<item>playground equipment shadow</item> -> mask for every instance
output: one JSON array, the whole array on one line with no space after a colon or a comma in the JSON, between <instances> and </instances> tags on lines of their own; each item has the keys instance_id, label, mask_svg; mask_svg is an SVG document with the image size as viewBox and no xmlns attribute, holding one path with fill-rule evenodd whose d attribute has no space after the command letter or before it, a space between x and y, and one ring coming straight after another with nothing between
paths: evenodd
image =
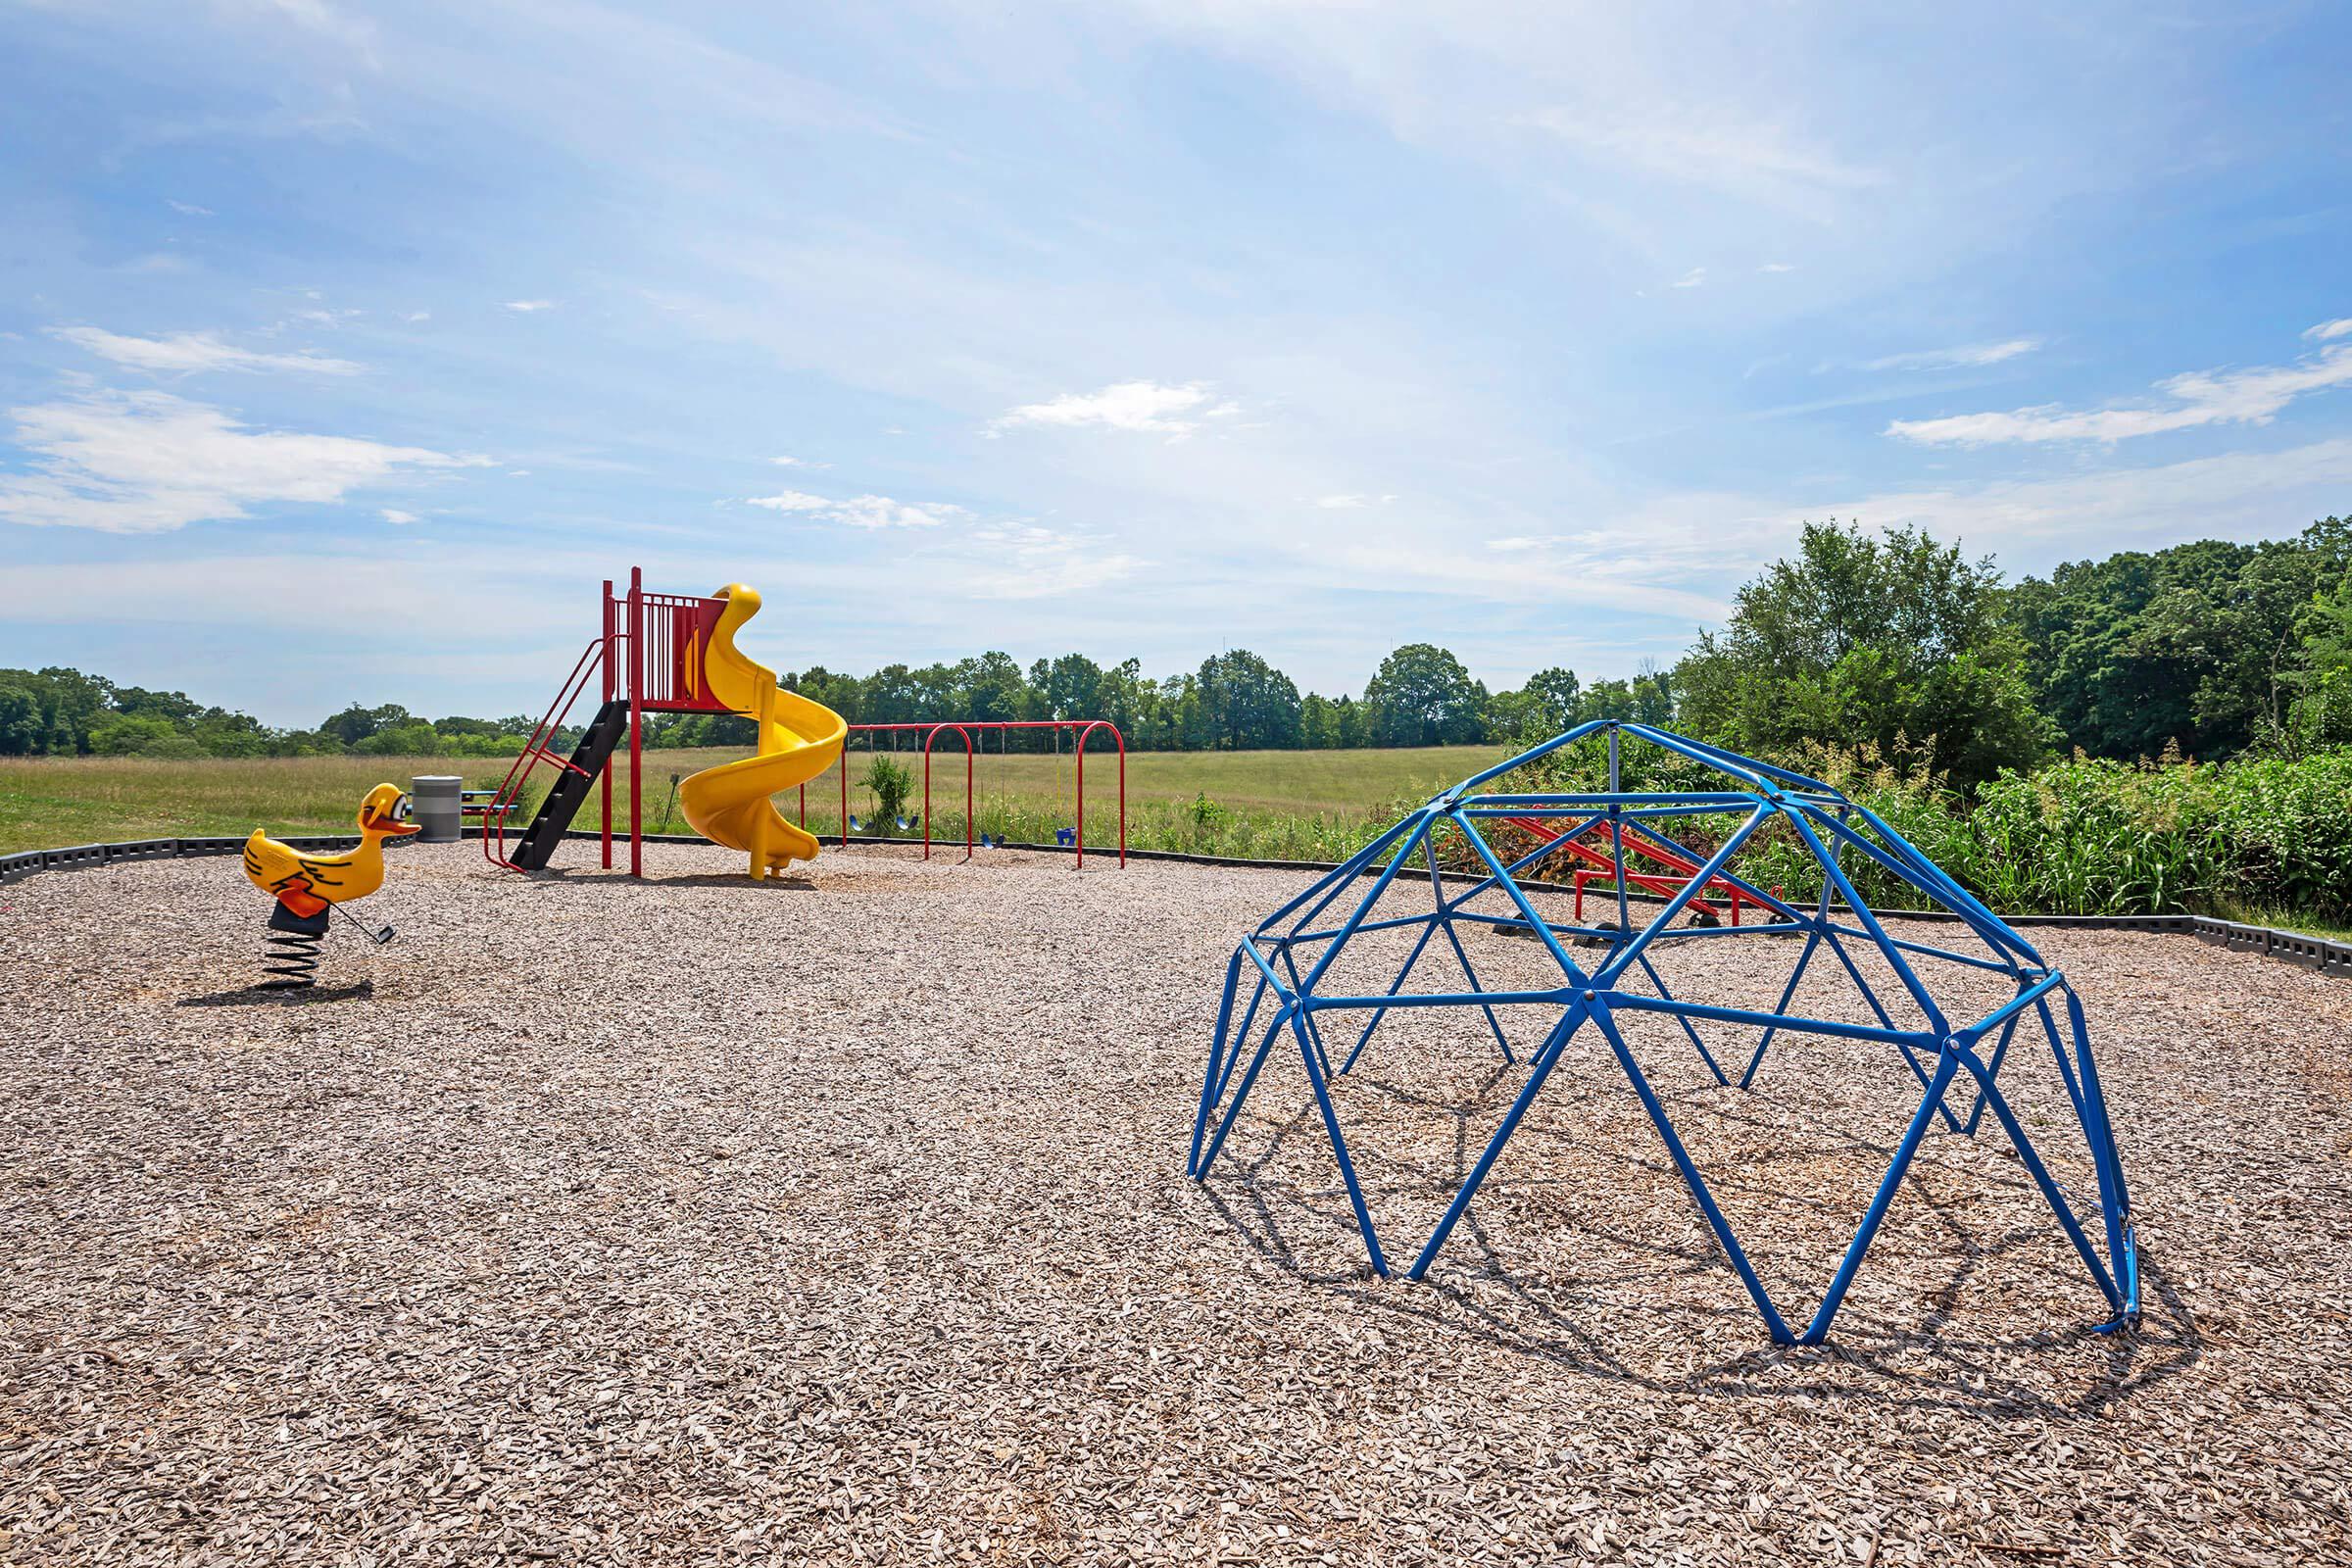
<instances>
[{"instance_id":1,"label":"playground equipment shadow","mask_svg":"<svg viewBox=\"0 0 2352 1568\"><path fill-rule=\"evenodd\" d=\"M2142 1234L2147 1316L2136 1333L2090 1335L2100 1307L1998 1136L1931 1136L1828 1347L1771 1348L1632 1095L1604 1056L1566 1060L1426 1285L1370 1277L1295 1050L1276 1056L1207 1186L1181 1177L1216 987L1231 938L1299 878L1280 872L1002 854L968 865L885 848L826 854L779 901L719 851L652 845L645 884L603 872L575 842L553 880L494 872L471 844L404 850L378 905L402 938L385 950L330 942L322 985L374 987L330 1006L200 1005L250 979L262 918L232 860L154 860L33 879L1 893L0 984L16 1006L0 1066L0 1155L12 1263L0 1514L30 1560L320 1562L407 1554L641 1562L887 1560L1414 1562L1633 1558L2006 1561L2063 1552L2145 1560L2329 1560L2343 1545L2336 1455L2352 1436L2341 1258L2352 1249L2352 987L2165 935L2036 931L2089 1000ZM1837 1226L1863 1203L1917 1089L1899 1061L1842 1042L1784 1042L1746 1095L1715 1085L1680 1035L1649 1027L1630 1040L1776 1292L1819 1290ZM1334 1093L1383 1235L1417 1242L1521 1082L1491 1040L1396 1013ZM1721 942L1661 949L1667 979L1738 1000L1769 977ZM1492 984L1542 973L1537 944L1488 937L1471 950ZM2028 1125L2058 1102L2022 1060L2013 1083Z\"/></svg>"}]
</instances>

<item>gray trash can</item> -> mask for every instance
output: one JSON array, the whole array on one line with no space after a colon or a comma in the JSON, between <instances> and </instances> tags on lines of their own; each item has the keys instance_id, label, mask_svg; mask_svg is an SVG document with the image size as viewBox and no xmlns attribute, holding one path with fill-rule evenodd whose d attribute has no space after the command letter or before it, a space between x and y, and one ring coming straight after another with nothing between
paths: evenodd
<instances>
[{"instance_id":1,"label":"gray trash can","mask_svg":"<svg viewBox=\"0 0 2352 1568\"><path fill-rule=\"evenodd\" d=\"M463 837L462 797L463 779L457 775L415 776L412 780L412 818L418 826L417 841L425 843L458 843Z\"/></svg>"}]
</instances>

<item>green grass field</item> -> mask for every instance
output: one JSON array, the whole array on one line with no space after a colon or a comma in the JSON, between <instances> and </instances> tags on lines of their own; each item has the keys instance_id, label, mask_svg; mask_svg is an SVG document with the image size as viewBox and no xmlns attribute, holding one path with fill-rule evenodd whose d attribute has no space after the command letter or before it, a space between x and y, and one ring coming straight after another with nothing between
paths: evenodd
<instances>
[{"instance_id":1,"label":"green grass field","mask_svg":"<svg viewBox=\"0 0 2352 1568\"><path fill-rule=\"evenodd\" d=\"M241 835L260 825L278 832L348 832L361 795L373 783L426 773L459 773L469 788L494 786L509 768L507 760L322 757L276 760L0 759L0 852L154 837ZM1389 751L1135 754L1127 764L1131 845L1141 848L1180 848L1312 858L1315 847L1361 842L1364 827L1403 797L1422 798L1500 758L1497 747ZM977 830L1042 843L1072 818L1076 777L1069 757L989 755L974 764ZM715 749L648 752L644 759L648 830L662 828L672 779L746 754ZM1086 783L1089 841L1105 842L1116 836L1117 755L1090 753ZM941 752L933 760L934 809L941 833L956 838L963 833L964 765L960 756ZM820 833L837 828L841 785L837 771L811 783L808 791L808 824ZM862 752L851 756L851 814L871 820L872 799L859 783L869 762ZM918 779L909 813L920 809L921 756L901 752ZM615 782L615 815L626 820L625 771ZM800 814L796 794L778 798L788 816ZM574 826L594 826L593 795ZM1202 794L1222 812L1192 809ZM667 830L685 830L672 810Z\"/></svg>"}]
</instances>

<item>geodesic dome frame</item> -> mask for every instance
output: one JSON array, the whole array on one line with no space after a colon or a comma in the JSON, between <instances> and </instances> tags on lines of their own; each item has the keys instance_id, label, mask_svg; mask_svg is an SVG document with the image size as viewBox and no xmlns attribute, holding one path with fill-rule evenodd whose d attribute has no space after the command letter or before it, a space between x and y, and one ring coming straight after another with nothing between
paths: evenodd
<instances>
[{"instance_id":1,"label":"geodesic dome frame","mask_svg":"<svg viewBox=\"0 0 2352 1568\"><path fill-rule=\"evenodd\" d=\"M1517 1064L1493 1008L1508 1004L1556 1004L1562 1009L1529 1061L1526 1080L1408 1270L1407 1278L1423 1278L1570 1044L1590 1023L1621 1067L1776 1344L1820 1344L1830 1327L1932 1122L1972 1137L1988 1107L2114 1314L2100 1332L2136 1322L2140 1288L2127 1192L2081 1002L2059 969L1873 812L1824 782L1643 724L1596 719L1439 794L1266 918L1237 946L1228 964L1192 1140L1188 1174L1204 1183L1278 1038L1287 1032L1298 1049L1374 1272L1390 1274L1335 1107L1332 1082L1351 1069L1388 1013L1398 1008L1480 1008L1506 1064ZM1922 1086L1921 1099L1815 1312L1797 1334L1773 1301L1619 1029L1620 1011L1672 1016L1720 1087L1735 1087L1695 1026L1702 1021L1761 1030L1736 1088L1748 1090L1776 1034L1810 1033L1883 1044L1898 1054ZM2104 1250L2094 1245L1997 1084L2021 1026L2046 1040L2093 1164ZM1674 997L1649 955L1660 940L1781 940L1803 939L1777 1006L1769 1012ZM1984 951L1963 952L1891 936L1839 863L1849 855L1866 859L1960 922ZM1616 923L1545 918L1520 882L1527 870L1591 834L1608 845L1578 852L1601 863ZM1459 936L1462 924L1506 928L1533 936L1559 967L1559 985L1493 991L1482 984ZM1741 879L1727 869L1744 844L1771 821L1784 822L1822 871L1820 896L1802 905ZM1479 793L1483 785L1594 734L1607 737L1610 789L1592 793ZM1382 994L1331 993L1323 984L1342 952L1363 933L1419 930L1397 978ZM1723 774L1725 790L1630 793L1619 790L1621 737L1642 740ZM1920 970L1947 962L2005 978L2015 995L1981 1018L1955 1026ZM1813 1017L1788 1010L1809 965L1829 954L1867 1002L1873 1024ZM1469 989L1425 994L1402 989L1434 940L1444 937ZM1447 825L1459 833L1487 873L1459 892L1440 870L1432 834ZM1662 823L1740 812L1745 816L1710 855L1684 848ZM1855 951L1881 957L1919 1015L1921 1027L1902 1027L1855 961ZM1432 893L1425 912L1379 913L1384 899L1418 855ZM1534 832L1539 847L1506 865L1477 824L1500 818ZM1352 1012L1370 1016L1336 1072L1323 1037L1325 1021ZM1734 921L1672 929L1688 907L1729 901ZM1963 1072L1977 1092L1964 1117L1945 1099ZM1336 923L1325 914L1367 875L1373 884ZM1629 848L1678 869L1670 875L1628 866ZM1472 911L1469 903L1499 890L1511 912ZM1638 929L1633 906L1663 901ZM1742 904L1766 912L1757 922L1739 923Z\"/></svg>"}]
</instances>

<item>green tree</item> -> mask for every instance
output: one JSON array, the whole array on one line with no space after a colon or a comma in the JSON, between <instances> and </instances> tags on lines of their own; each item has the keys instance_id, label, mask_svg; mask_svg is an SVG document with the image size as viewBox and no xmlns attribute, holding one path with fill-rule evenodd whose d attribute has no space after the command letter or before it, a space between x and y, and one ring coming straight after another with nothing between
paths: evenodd
<instances>
[{"instance_id":1,"label":"green tree","mask_svg":"<svg viewBox=\"0 0 2352 1568\"><path fill-rule=\"evenodd\" d=\"M1293 680L1259 657L1245 650L1236 650L1204 660L1196 677L1199 701L1207 731L1207 745L1224 750L1290 748L1299 744L1301 699Z\"/></svg>"},{"instance_id":2,"label":"green tree","mask_svg":"<svg viewBox=\"0 0 2352 1568\"><path fill-rule=\"evenodd\" d=\"M1721 632L1705 633L1672 675L1686 727L1740 751L1787 754L1812 743L1849 748L1866 742L1891 758L1906 748L1926 748L1925 761L1961 785L1975 785L2004 767L2025 767L2046 752L2050 736L2025 676L2026 643L2008 617L2000 577L1989 558L1973 563L1915 528L1897 528L1880 537L1834 523L1805 525L1795 558L1777 563L1737 593L1733 617ZM1676 691L1629 695L1637 709L1663 700L1671 710Z\"/></svg>"},{"instance_id":3,"label":"green tree","mask_svg":"<svg viewBox=\"0 0 2352 1568\"><path fill-rule=\"evenodd\" d=\"M0 682L0 756L23 756L34 754L41 749L45 728L40 703L33 691L14 682Z\"/></svg>"},{"instance_id":4,"label":"green tree","mask_svg":"<svg viewBox=\"0 0 2352 1568\"><path fill-rule=\"evenodd\" d=\"M2330 593L2315 594L2297 620L2299 639L2297 665L2284 676L2292 695L2288 732L2301 750L2352 746L2352 572L2348 572Z\"/></svg>"},{"instance_id":5,"label":"green tree","mask_svg":"<svg viewBox=\"0 0 2352 1568\"><path fill-rule=\"evenodd\" d=\"M1467 743L1481 739L1481 713L1488 694L1449 651L1427 643L1401 646L1384 660L1364 695L1370 744L1392 747Z\"/></svg>"}]
</instances>

